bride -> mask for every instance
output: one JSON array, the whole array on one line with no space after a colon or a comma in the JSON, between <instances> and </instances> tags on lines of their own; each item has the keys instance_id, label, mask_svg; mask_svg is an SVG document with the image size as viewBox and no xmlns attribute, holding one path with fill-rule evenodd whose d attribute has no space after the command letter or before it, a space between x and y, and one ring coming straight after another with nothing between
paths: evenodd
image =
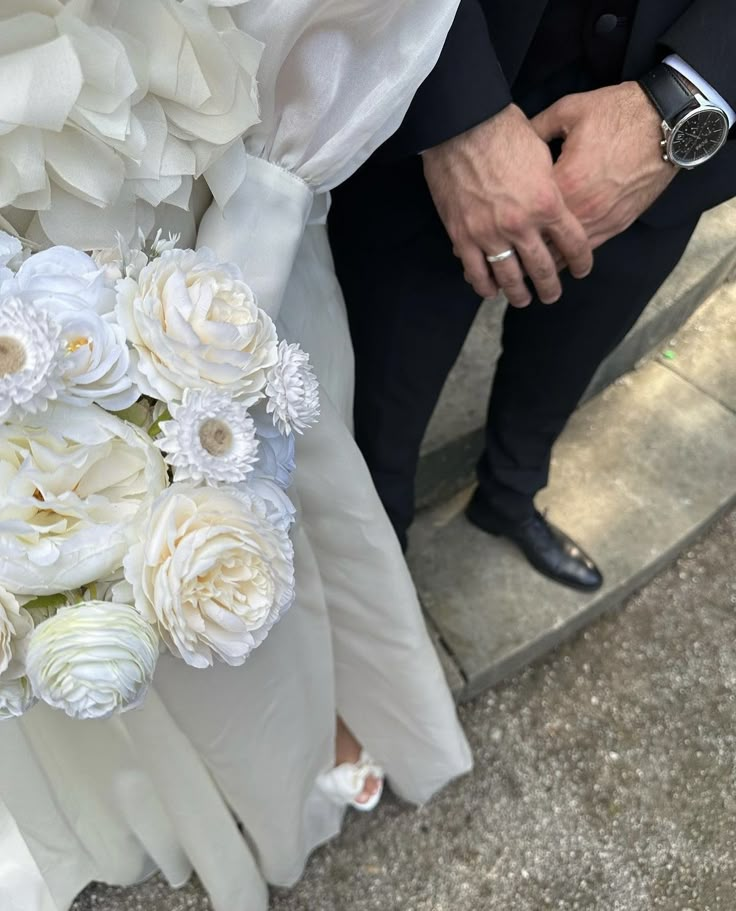
<instances>
[{"instance_id":1,"label":"bride","mask_svg":"<svg viewBox=\"0 0 736 911\"><path fill-rule=\"evenodd\" d=\"M433 66L455 13L456 0L250 0L246 4L212 0L212 20L231 15L240 31L265 45L259 70L260 120L246 131L242 146L211 174L213 201L199 223L197 243L238 264L284 335L309 350L322 384L322 419L299 443L296 488L300 519L295 534L297 603L241 668L192 669L164 656L144 708L104 721L74 721L40 704L24 717L0 723L0 907L14 911L65 911L91 880L129 886L157 868L176 887L196 871L217 911L256 911L268 907L267 883L288 886L298 880L310 851L338 832L346 806L371 807L380 795L383 770L397 795L418 805L470 766L470 754L400 551L349 431L353 365L342 299L333 273L324 224L329 190L350 175L398 126L414 91ZM33 240L90 247L112 242L111 228L130 224L131 206L102 211L57 177L49 204L36 215L29 204L2 209L4 219ZM188 210L175 218L184 245L193 242L196 189ZM170 226L174 209L163 204L156 211L156 225ZM60 75L52 72L44 89L51 107ZM138 5L128 0L128 9L164 8L175 0ZM43 12L65 7L56 0L34 0ZM91 8L98 0L69 0L67 8ZM185 0L182 7L205 8L204 0ZM24 85L19 69L6 85ZM149 29L156 41L168 47L159 29ZM139 220L148 205L131 203ZM0 166L6 152L0 128ZM253 41L236 46L254 53ZM108 9L120 0L99 0Z\"/></svg>"}]
</instances>

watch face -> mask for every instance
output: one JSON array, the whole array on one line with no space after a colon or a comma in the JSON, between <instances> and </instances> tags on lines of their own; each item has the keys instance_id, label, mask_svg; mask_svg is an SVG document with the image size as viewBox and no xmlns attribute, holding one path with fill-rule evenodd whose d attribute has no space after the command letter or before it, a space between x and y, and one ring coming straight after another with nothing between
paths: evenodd
<instances>
[{"instance_id":1,"label":"watch face","mask_svg":"<svg viewBox=\"0 0 736 911\"><path fill-rule=\"evenodd\" d=\"M693 167L706 161L718 151L726 140L728 129L728 121L721 109L710 107L702 107L688 114L674 128L668 143L668 153L672 162L686 168Z\"/></svg>"}]
</instances>

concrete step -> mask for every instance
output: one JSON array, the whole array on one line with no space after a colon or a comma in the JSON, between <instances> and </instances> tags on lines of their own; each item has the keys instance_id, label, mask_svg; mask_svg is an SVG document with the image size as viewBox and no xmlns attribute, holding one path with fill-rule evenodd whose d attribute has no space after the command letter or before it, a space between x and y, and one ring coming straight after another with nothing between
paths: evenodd
<instances>
[{"instance_id":1,"label":"concrete step","mask_svg":"<svg viewBox=\"0 0 736 911\"><path fill-rule=\"evenodd\" d=\"M470 483L481 446L487 399L499 351L500 329L504 306L498 301L488 301L483 305L465 346L449 378L426 435L417 480L417 500L420 508L430 506L448 498ZM692 313L736 268L736 201L730 201L704 216L679 266L660 290L627 338L600 368L589 389L586 398L595 394L633 367L642 358L669 340Z\"/></svg>"},{"instance_id":2,"label":"concrete step","mask_svg":"<svg viewBox=\"0 0 736 911\"><path fill-rule=\"evenodd\" d=\"M704 304L671 342L669 358L657 357L614 383L579 409L556 447L551 482L541 504L556 524L570 532L600 563L607 577L603 589L592 595L576 594L534 573L510 543L486 535L472 527L462 515L470 490L421 515L413 530L408 560L457 699L469 698L515 672L554 647L602 613L616 607L667 563L736 499L736 283L725 285ZM667 604L662 604L662 619L666 622Z\"/></svg>"}]
</instances>

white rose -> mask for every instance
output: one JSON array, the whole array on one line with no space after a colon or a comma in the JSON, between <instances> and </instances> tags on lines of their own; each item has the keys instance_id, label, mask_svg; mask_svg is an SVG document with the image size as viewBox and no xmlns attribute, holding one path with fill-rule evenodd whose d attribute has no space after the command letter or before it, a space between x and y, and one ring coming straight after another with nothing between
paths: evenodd
<instances>
[{"instance_id":1,"label":"white rose","mask_svg":"<svg viewBox=\"0 0 736 911\"><path fill-rule=\"evenodd\" d=\"M152 508L145 539L132 548L124 563L126 577L133 586L136 606L147 620L156 624L160 635L172 653L181 657L189 665L201 668L211 666L215 657L235 667L242 664L250 652L264 640L273 625L294 599L293 547L286 531L279 525L272 506L256 495L235 490L174 484L156 500Z\"/></svg>"},{"instance_id":2,"label":"white rose","mask_svg":"<svg viewBox=\"0 0 736 911\"><path fill-rule=\"evenodd\" d=\"M24 675L26 653L30 636L33 630L33 621L29 613L20 606L15 597L0 585L0 676L8 680L18 678Z\"/></svg>"},{"instance_id":3,"label":"white rose","mask_svg":"<svg viewBox=\"0 0 736 911\"><path fill-rule=\"evenodd\" d=\"M132 606L108 602L91 601L61 609L50 619L39 625L32 636L27 659L28 676L36 695L46 703L76 719L100 719L135 708L142 704L153 676L159 652L159 642L154 630Z\"/></svg>"},{"instance_id":4,"label":"white rose","mask_svg":"<svg viewBox=\"0 0 736 911\"><path fill-rule=\"evenodd\" d=\"M56 246L34 254L25 261L18 271L16 277L17 288L35 299L45 298L58 300L61 305L67 300L80 304L101 316L112 315L116 299L114 286L104 270L87 254L70 247Z\"/></svg>"},{"instance_id":5,"label":"white rose","mask_svg":"<svg viewBox=\"0 0 736 911\"><path fill-rule=\"evenodd\" d=\"M30 682L26 676L13 679L0 678L0 721L20 717L38 702L33 692Z\"/></svg>"},{"instance_id":6,"label":"white rose","mask_svg":"<svg viewBox=\"0 0 736 911\"><path fill-rule=\"evenodd\" d=\"M135 403L140 394L131 377L130 352L123 329L115 323L104 319L75 300L41 297L37 302L52 314L61 330L63 388L59 393L59 400L72 405L83 406L95 402L109 411L121 411Z\"/></svg>"},{"instance_id":7,"label":"white rose","mask_svg":"<svg viewBox=\"0 0 736 911\"><path fill-rule=\"evenodd\" d=\"M92 404L84 409L54 403L44 414L26 418L23 425L7 424L0 426L0 583L19 595L45 595L78 588L98 579L110 577L121 565L124 556L150 503L169 483L163 458L147 434Z\"/></svg>"},{"instance_id":8,"label":"white rose","mask_svg":"<svg viewBox=\"0 0 736 911\"><path fill-rule=\"evenodd\" d=\"M142 393L170 403L182 401L185 388L202 389L216 387L249 405L262 397L268 371L278 360L277 335L273 322L256 304L253 293L235 265L217 263L210 250L170 250L143 268L137 281L125 278L118 287L117 317L134 349L134 379Z\"/></svg>"}]
</instances>

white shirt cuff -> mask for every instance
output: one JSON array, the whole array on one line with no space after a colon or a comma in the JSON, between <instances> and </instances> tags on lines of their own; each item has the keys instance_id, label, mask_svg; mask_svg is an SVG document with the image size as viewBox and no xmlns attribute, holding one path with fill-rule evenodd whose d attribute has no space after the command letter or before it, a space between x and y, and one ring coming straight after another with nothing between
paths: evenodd
<instances>
[{"instance_id":1,"label":"white shirt cuff","mask_svg":"<svg viewBox=\"0 0 736 911\"><path fill-rule=\"evenodd\" d=\"M704 97L712 104L722 109L728 118L730 128L736 121L736 112L715 89L678 55L671 54L663 62L675 69L696 86Z\"/></svg>"}]
</instances>

